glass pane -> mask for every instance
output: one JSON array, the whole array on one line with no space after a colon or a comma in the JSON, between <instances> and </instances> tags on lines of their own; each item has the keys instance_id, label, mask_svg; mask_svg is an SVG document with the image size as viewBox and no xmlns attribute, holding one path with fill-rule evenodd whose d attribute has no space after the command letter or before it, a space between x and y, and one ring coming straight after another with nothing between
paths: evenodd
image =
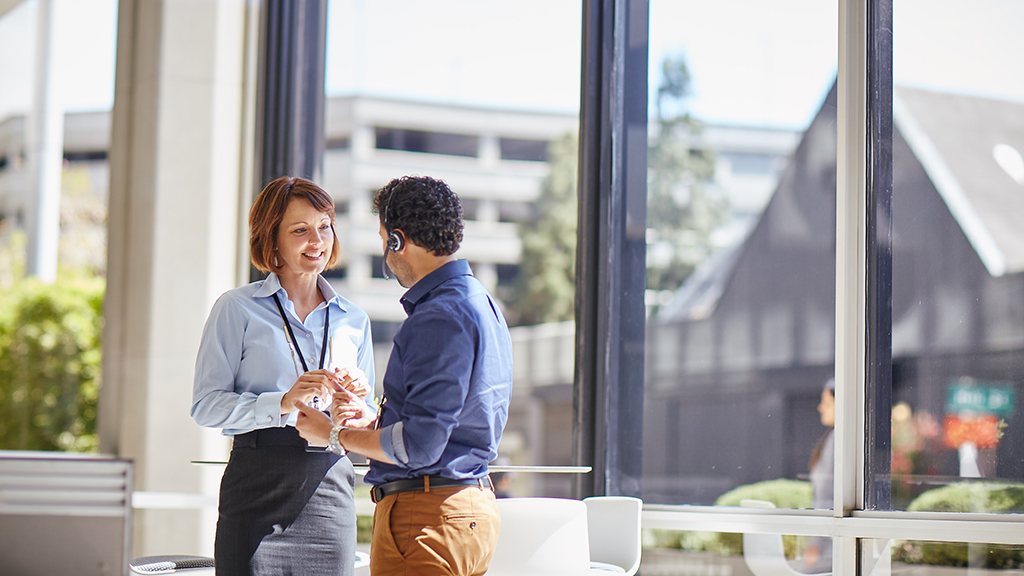
<instances>
[{"instance_id":1,"label":"glass pane","mask_svg":"<svg viewBox=\"0 0 1024 576\"><path fill-rule=\"evenodd\" d=\"M640 570L640 574L664 576L721 575L748 576L754 574L773 574L826 573L832 570L831 539L823 537L749 533L749 534L651 529L644 529L643 534L643 549Z\"/></svg>"},{"instance_id":2,"label":"glass pane","mask_svg":"<svg viewBox=\"0 0 1024 576\"><path fill-rule=\"evenodd\" d=\"M0 415L0 450L97 451L97 417L102 321L95 303L103 300L107 261L107 220L110 171L107 160L111 137L111 107L113 103L117 9L117 0L77 0L73 2L0 2L0 295ZM58 304L52 297L58 293L67 298ZM43 282L25 281L32 276Z\"/></svg>"},{"instance_id":3,"label":"glass pane","mask_svg":"<svg viewBox=\"0 0 1024 576\"><path fill-rule=\"evenodd\" d=\"M941 510L965 512L1020 512L1024 503L1015 496L1024 475L1024 422L1018 412L1024 368L1024 203L1024 85L1020 75L1003 73L1018 66L1016 58L1024 49L1024 40L1015 24L1024 18L1024 5L1013 2L988 2L976 5L945 1L937 3L914 0L894 3L894 79L892 343L892 397L891 508L899 510ZM890 483L890 477L875 477L874 483Z\"/></svg>"},{"instance_id":4,"label":"glass pane","mask_svg":"<svg viewBox=\"0 0 1024 576\"><path fill-rule=\"evenodd\" d=\"M500 301L511 326L515 348L515 394L497 465L570 465L573 358L573 273L576 226L576 140L580 95L581 6L579 2L446 0L441 2L332 0L328 9L326 151L324 159L324 187L335 196L344 270L330 279L338 290L365 310L373 323L378 379L382 378L397 324L406 317L398 299L405 290L394 281L384 280L377 217L369 211L373 193L391 179L411 173L444 179L461 198L465 217L464 241L457 255L469 261L476 275ZM569 494L571 475L517 473L506 478L515 496Z\"/></svg>"},{"instance_id":5,"label":"glass pane","mask_svg":"<svg viewBox=\"0 0 1024 576\"><path fill-rule=\"evenodd\" d=\"M824 386L833 373L834 339L835 226L837 3L793 0L781 4L744 0L716 2L653 0L650 4L650 109L648 193L647 302L643 493L645 502L738 505L743 498L766 500L785 508L831 507L831 493L812 490L811 469L820 486L831 489L830 419L827 401L819 415Z\"/></svg>"},{"instance_id":6,"label":"glass pane","mask_svg":"<svg viewBox=\"0 0 1024 576\"><path fill-rule=\"evenodd\" d=\"M988 574L1019 573L1024 566L1024 546L1014 545L903 540L893 540L891 544L891 573L912 576L929 576L935 574L954 576L981 573Z\"/></svg>"}]
</instances>

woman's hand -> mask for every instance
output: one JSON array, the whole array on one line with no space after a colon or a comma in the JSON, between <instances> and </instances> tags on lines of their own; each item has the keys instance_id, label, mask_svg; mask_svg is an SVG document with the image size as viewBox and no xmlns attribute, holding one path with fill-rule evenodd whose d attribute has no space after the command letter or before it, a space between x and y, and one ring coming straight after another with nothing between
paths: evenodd
<instances>
[{"instance_id":1,"label":"woman's hand","mask_svg":"<svg viewBox=\"0 0 1024 576\"><path fill-rule=\"evenodd\" d=\"M297 380L289 391L281 399L281 414L288 414L296 410L294 406L294 401L299 401L304 404L309 404L315 398L328 399L334 390L341 387L341 380L330 370L316 370L304 373Z\"/></svg>"},{"instance_id":2,"label":"woman's hand","mask_svg":"<svg viewBox=\"0 0 1024 576\"><path fill-rule=\"evenodd\" d=\"M367 406L364 399L346 390L342 390L335 393L330 409L331 419L335 424L344 426L348 428L371 428L376 416Z\"/></svg>"},{"instance_id":3,"label":"woman's hand","mask_svg":"<svg viewBox=\"0 0 1024 576\"><path fill-rule=\"evenodd\" d=\"M349 368L335 368L334 375L338 380L338 387L334 390L344 389L361 398L366 398L372 390L372 386L369 382L364 372L356 366Z\"/></svg>"}]
</instances>

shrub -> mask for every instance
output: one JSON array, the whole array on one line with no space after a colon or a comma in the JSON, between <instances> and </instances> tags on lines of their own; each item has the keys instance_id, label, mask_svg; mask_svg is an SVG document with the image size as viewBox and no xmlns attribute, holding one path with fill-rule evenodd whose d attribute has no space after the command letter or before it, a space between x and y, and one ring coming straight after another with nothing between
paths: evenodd
<instances>
[{"instance_id":1,"label":"shrub","mask_svg":"<svg viewBox=\"0 0 1024 576\"><path fill-rule=\"evenodd\" d=\"M721 506L740 506L742 500L752 499L772 502L778 508L809 508L813 500L810 482L784 479L777 479L740 486L724 494L717 499L715 504ZM718 546L725 554L742 554L742 534L730 533L719 533L718 538L719 542ZM783 543L787 558L794 558L797 550L797 541L796 536L783 536Z\"/></svg>"},{"instance_id":2,"label":"shrub","mask_svg":"<svg viewBox=\"0 0 1024 576\"><path fill-rule=\"evenodd\" d=\"M740 486L722 495L716 500L715 505L720 506L740 506L742 500L751 499L769 501L779 508L805 508L810 507L812 500L812 491L810 482L785 479L776 479Z\"/></svg>"},{"instance_id":3,"label":"shrub","mask_svg":"<svg viewBox=\"0 0 1024 576\"><path fill-rule=\"evenodd\" d=\"M949 485L924 492L912 501L908 507L908 511L957 512L961 513L978 512L998 513L1019 512L1024 510L1024 486L1002 483L978 482L964 482ZM949 566L968 566L995 569L1018 569L1024 566L1024 546L989 546L984 544L969 546L965 543L950 542L903 541L894 543L894 560L907 563Z\"/></svg>"},{"instance_id":4,"label":"shrub","mask_svg":"<svg viewBox=\"0 0 1024 576\"><path fill-rule=\"evenodd\" d=\"M777 479L740 486L720 496L714 504L718 506L740 506L741 500L750 499L769 501L779 508L807 508L813 503L810 482L784 479ZM644 533L645 547L674 548L698 551L709 551L717 554L729 556L742 554L742 535L733 533L653 530L649 530ZM784 546L788 557L794 557L797 545L796 537L784 535Z\"/></svg>"},{"instance_id":5,"label":"shrub","mask_svg":"<svg viewBox=\"0 0 1024 576\"><path fill-rule=\"evenodd\" d=\"M22 282L5 291L0 300L0 448L22 450L96 451L96 417L100 371L102 320L103 280L66 280L50 285L29 281Z\"/></svg>"}]
</instances>

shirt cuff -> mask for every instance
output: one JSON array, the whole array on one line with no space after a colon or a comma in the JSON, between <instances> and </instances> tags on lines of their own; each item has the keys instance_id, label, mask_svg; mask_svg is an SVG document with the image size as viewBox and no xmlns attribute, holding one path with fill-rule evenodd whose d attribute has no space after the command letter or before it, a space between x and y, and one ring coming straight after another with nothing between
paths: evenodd
<instances>
[{"instance_id":1,"label":"shirt cuff","mask_svg":"<svg viewBox=\"0 0 1024 576\"><path fill-rule=\"evenodd\" d=\"M382 451L394 462L403 465L407 465L409 461L408 455L404 445L403 430L403 423L400 421L393 425L380 429L380 443Z\"/></svg>"},{"instance_id":2,"label":"shirt cuff","mask_svg":"<svg viewBox=\"0 0 1024 576\"><path fill-rule=\"evenodd\" d=\"M267 392L257 396L254 410L254 414L256 423L255 428L281 427L284 420L281 413L281 402L285 394L284 392Z\"/></svg>"}]
</instances>

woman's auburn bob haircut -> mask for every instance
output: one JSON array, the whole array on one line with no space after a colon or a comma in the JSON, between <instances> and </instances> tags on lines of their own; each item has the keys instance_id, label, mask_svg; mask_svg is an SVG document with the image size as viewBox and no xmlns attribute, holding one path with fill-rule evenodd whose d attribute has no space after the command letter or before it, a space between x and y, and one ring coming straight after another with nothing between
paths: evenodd
<instances>
[{"instance_id":1,"label":"woman's auburn bob haircut","mask_svg":"<svg viewBox=\"0 0 1024 576\"><path fill-rule=\"evenodd\" d=\"M259 270L265 273L278 270L281 266L274 266L277 235L281 222L289 204L293 198L307 199L314 208L330 217L333 241L331 254L324 269L330 269L336 264L340 256L340 244L334 229L335 221L335 206L332 198L327 192L309 180L303 178L283 176L270 182L259 194L251 207L249 216L250 238L250 255L252 264Z\"/></svg>"}]
</instances>

